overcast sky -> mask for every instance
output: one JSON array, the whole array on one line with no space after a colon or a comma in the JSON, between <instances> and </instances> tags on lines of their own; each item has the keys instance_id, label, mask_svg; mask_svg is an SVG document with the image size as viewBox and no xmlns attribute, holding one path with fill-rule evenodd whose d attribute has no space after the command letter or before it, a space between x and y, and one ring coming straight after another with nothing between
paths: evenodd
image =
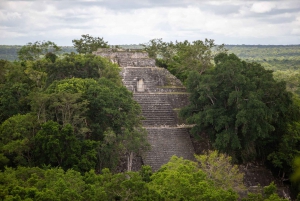
<instances>
[{"instance_id":1,"label":"overcast sky","mask_svg":"<svg viewBox=\"0 0 300 201\"><path fill-rule=\"evenodd\" d=\"M83 33L101 37L111 45L122 44L134 44L145 43L154 38L161 38L165 41L173 41L214 39L217 44L271 44L275 45L300 44L300 0L266 1L232 1L220 0L216 1L200 0L104 0L64 1L10 1L0 0L0 45L22 45L40 40L52 41L59 45L72 45L72 39L79 39Z\"/></svg>"}]
</instances>

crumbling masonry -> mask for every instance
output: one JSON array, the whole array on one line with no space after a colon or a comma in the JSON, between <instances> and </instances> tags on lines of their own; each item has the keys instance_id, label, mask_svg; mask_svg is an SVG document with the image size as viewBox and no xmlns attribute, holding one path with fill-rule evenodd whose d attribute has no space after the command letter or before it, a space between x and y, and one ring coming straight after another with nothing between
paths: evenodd
<instances>
[{"instance_id":1,"label":"crumbling masonry","mask_svg":"<svg viewBox=\"0 0 300 201\"><path fill-rule=\"evenodd\" d=\"M178 109L184 107L188 102L188 94L185 88L179 80L165 69L161 68L155 66L155 60L148 57L147 53L140 51L136 51L124 50L114 51L111 49L100 49L93 54L108 58L113 62L118 64L122 70L121 73L123 79L123 83L127 88L133 92L133 98L141 105L142 111L142 115L146 118L143 121L143 125L146 129L148 133L148 140L151 146L151 150L147 152L143 158L144 164L151 166L154 171L158 170L162 165L168 162L172 155L193 160L194 149L187 129L185 125L181 123L177 115Z\"/></svg>"}]
</instances>

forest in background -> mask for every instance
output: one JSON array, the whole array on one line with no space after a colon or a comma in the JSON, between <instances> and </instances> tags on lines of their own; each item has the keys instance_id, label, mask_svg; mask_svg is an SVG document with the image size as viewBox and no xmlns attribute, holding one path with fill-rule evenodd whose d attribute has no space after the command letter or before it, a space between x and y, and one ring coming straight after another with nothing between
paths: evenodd
<instances>
[{"instance_id":1,"label":"forest in background","mask_svg":"<svg viewBox=\"0 0 300 201\"><path fill-rule=\"evenodd\" d=\"M235 54L240 58L247 61L255 61L261 63L265 68L276 71L278 70L282 71L289 70L300 70L300 45L225 45L226 49ZM9 61L13 61L18 59L18 54L16 53L20 50L22 46L16 45L0 45L0 59L4 59ZM61 50L60 54L74 52L77 50L72 46L60 46ZM144 47L141 45L137 45L131 44L133 45L117 45L120 47L127 49L141 49Z\"/></svg>"},{"instance_id":2,"label":"forest in background","mask_svg":"<svg viewBox=\"0 0 300 201\"><path fill-rule=\"evenodd\" d=\"M132 93L122 86L118 67L104 58L93 56L91 52L108 45L102 38L83 35L81 39L73 41L75 51L61 55L62 49L52 42L41 42L29 43L17 51L18 61L0 60L0 169L0 198L6 200L95 200L100 198L104 200L237 200L240 193L245 191L243 184L243 175L238 172L236 164L244 164L257 161L269 164L282 180L288 180L293 173L294 182L299 180L300 166L298 159L293 162L299 151L300 117L299 113L300 103L297 93L298 81L286 89L286 84L278 78L274 81L272 71L267 70L257 63L243 60L223 47L215 45L213 40L167 43L157 39L152 40L143 46L152 58L156 59L157 65L166 68L180 79L191 93L190 104L181 110L181 116L189 123L196 124L191 133L196 137L203 132L208 135L214 148L219 151L212 151L196 157L196 162L189 161L174 157L157 172L153 173L149 166L143 166L139 172L131 172L132 154L141 154L149 148L140 120L140 107L132 98ZM278 197L275 185L271 184L261 192L250 194L242 200L285 200ZM116 168L121 159L128 161L124 172L119 174ZM288 71L283 70L282 77L290 81L286 76Z\"/></svg>"}]
</instances>

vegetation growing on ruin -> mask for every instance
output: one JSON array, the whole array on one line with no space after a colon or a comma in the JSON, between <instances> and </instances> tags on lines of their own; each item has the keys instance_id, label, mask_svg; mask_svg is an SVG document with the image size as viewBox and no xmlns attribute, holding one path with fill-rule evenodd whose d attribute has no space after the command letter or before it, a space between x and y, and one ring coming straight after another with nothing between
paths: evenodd
<instances>
[{"instance_id":1,"label":"vegetation growing on ruin","mask_svg":"<svg viewBox=\"0 0 300 201\"><path fill-rule=\"evenodd\" d=\"M298 71L292 71L290 66L282 66L281 70L274 73L271 71L280 69L275 66L264 67L266 63L261 64L253 61L271 61L273 56L260 60L265 55L270 54L267 47L251 47L254 52L246 54L242 51L243 47L239 48L234 46L227 49L222 46L215 45L213 40L186 42L165 42L160 39L153 39L145 46L150 55L157 60L157 65L168 69L185 83L190 94L190 104L181 111L181 115L188 123L196 125L191 130L196 139L205 133L209 138L214 148L233 157L235 163L242 163L259 162L272 164L272 170L278 173L283 180L288 180L293 170L292 160L300 153L300 140L298 124L300 120L299 106L299 86ZM298 49L291 46L281 51L282 59L289 56L296 61ZM232 53L234 51L238 52L245 60ZM278 47L274 47L271 52L276 51ZM295 69L299 70L295 61Z\"/></svg>"},{"instance_id":2,"label":"vegetation growing on ruin","mask_svg":"<svg viewBox=\"0 0 300 201\"><path fill-rule=\"evenodd\" d=\"M118 66L103 58L90 54L96 48L109 46L102 38L86 35L73 41L78 54L74 52L61 54L62 49L52 42L35 42L19 48L18 53L19 61L0 60L0 199L5 200L165 200L237 200L240 193L244 191L243 176L232 162L245 163L257 161L270 163L283 179L288 179L295 166L294 181L299 181L299 158L292 162L300 151L299 122L298 73L288 76L286 70L294 70L294 63L280 69L274 78L272 72L264 68L265 64L254 63L250 60L244 61L234 54L230 54L223 46L216 46L213 40L167 43L160 40L151 40L145 50L157 60L157 64L168 69L185 83L191 95L190 105L180 112L188 122L197 125L191 129L195 137L204 132L209 136L216 150L196 157L196 162L173 157L154 174L149 166L143 166L139 172L131 172L130 163L126 172L119 173L115 171L120 159L126 157L130 159L133 153L139 155L149 148L146 138L146 133L140 122L140 107L132 98L132 94L122 85ZM276 186L272 183L263 193L251 194L243 200L282 200L276 193ZM288 83L288 92L282 79Z\"/></svg>"}]
</instances>

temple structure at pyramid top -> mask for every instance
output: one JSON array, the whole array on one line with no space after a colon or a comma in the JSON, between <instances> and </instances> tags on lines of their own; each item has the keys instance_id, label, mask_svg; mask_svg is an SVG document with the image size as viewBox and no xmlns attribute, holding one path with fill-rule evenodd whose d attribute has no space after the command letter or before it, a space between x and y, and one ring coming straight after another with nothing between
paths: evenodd
<instances>
[{"instance_id":1,"label":"temple structure at pyramid top","mask_svg":"<svg viewBox=\"0 0 300 201\"><path fill-rule=\"evenodd\" d=\"M155 67L155 60L151 58L149 58L148 53L139 49L123 49L103 48L99 48L97 51L93 52L93 54L104 57L109 58L113 63L117 63L120 67Z\"/></svg>"}]
</instances>

